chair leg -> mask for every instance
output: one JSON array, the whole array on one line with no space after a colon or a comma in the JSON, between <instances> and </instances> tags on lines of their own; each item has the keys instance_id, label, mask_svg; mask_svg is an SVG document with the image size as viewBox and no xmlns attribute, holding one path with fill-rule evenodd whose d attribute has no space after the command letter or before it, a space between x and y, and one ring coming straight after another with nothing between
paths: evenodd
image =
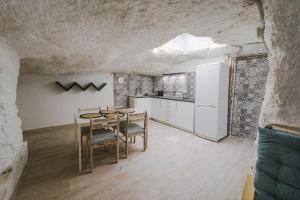
<instances>
[{"instance_id":1,"label":"chair leg","mask_svg":"<svg viewBox=\"0 0 300 200\"><path fill-rule=\"evenodd\" d=\"M136 136L134 136L133 141L133 143L136 143Z\"/></svg>"},{"instance_id":2,"label":"chair leg","mask_svg":"<svg viewBox=\"0 0 300 200\"><path fill-rule=\"evenodd\" d=\"M129 137L125 136L125 158L129 157L128 156L128 138Z\"/></svg>"},{"instance_id":3,"label":"chair leg","mask_svg":"<svg viewBox=\"0 0 300 200\"><path fill-rule=\"evenodd\" d=\"M144 144L144 151L146 151L147 146L146 141L147 143L146 137L146 133L144 131L144 136L143 140Z\"/></svg>"},{"instance_id":4,"label":"chair leg","mask_svg":"<svg viewBox=\"0 0 300 200\"><path fill-rule=\"evenodd\" d=\"M89 156L89 151L90 145L89 147L88 138L86 141L86 145L85 149L86 153L86 162L88 166Z\"/></svg>"},{"instance_id":5,"label":"chair leg","mask_svg":"<svg viewBox=\"0 0 300 200\"><path fill-rule=\"evenodd\" d=\"M83 143L83 136L81 134L81 148L83 145L82 146ZM82 150L83 150L83 149L82 148Z\"/></svg>"},{"instance_id":6,"label":"chair leg","mask_svg":"<svg viewBox=\"0 0 300 200\"><path fill-rule=\"evenodd\" d=\"M93 148L91 145L90 150L90 161L91 173L93 170Z\"/></svg>"},{"instance_id":7,"label":"chair leg","mask_svg":"<svg viewBox=\"0 0 300 200\"><path fill-rule=\"evenodd\" d=\"M146 146L146 150L148 147L148 132L146 132L145 134Z\"/></svg>"},{"instance_id":8,"label":"chair leg","mask_svg":"<svg viewBox=\"0 0 300 200\"><path fill-rule=\"evenodd\" d=\"M115 144L116 148L116 161L118 164L119 160L119 140L117 137L116 146Z\"/></svg>"}]
</instances>

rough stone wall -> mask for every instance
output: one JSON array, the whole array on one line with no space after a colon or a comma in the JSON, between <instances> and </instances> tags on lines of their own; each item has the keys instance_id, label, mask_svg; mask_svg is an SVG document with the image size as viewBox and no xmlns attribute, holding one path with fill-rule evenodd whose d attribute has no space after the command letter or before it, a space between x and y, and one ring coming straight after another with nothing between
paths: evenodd
<instances>
[{"instance_id":1,"label":"rough stone wall","mask_svg":"<svg viewBox=\"0 0 300 200\"><path fill-rule=\"evenodd\" d=\"M0 36L0 199L10 199L19 180L27 160L27 143L24 143L21 128L20 129L21 122L17 115L18 110L15 103L16 101L16 90L20 64L18 55L10 48L5 40Z\"/></svg>"},{"instance_id":2,"label":"rough stone wall","mask_svg":"<svg viewBox=\"0 0 300 200\"><path fill-rule=\"evenodd\" d=\"M300 41L299 37L300 33L300 0L263 0L263 7L265 18L265 39L270 55L269 57L270 69L268 76L266 88L266 92L262 107L260 118L260 126L264 126L271 123L276 123L294 126L300 126L300 54Z\"/></svg>"}]
</instances>

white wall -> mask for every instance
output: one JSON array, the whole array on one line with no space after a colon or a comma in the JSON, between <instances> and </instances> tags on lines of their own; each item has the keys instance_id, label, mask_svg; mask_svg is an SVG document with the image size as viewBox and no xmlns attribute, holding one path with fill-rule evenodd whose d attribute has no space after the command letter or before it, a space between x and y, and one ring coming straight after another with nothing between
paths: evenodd
<instances>
[{"instance_id":1,"label":"white wall","mask_svg":"<svg viewBox=\"0 0 300 200\"><path fill-rule=\"evenodd\" d=\"M5 39L0 36L0 107L0 199L3 200L10 199L18 182L27 161L28 152L27 147L27 143L23 141L23 137L21 129L21 122L17 115L16 98L17 79L19 74L20 60L17 54L8 44Z\"/></svg>"},{"instance_id":2,"label":"white wall","mask_svg":"<svg viewBox=\"0 0 300 200\"><path fill-rule=\"evenodd\" d=\"M199 59L195 59L183 62L183 63L176 64L171 67L170 68L169 70L164 73L169 73L186 72L195 72L198 65L215 62L227 62L227 56L221 56L223 57L207 58Z\"/></svg>"},{"instance_id":3,"label":"white wall","mask_svg":"<svg viewBox=\"0 0 300 200\"><path fill-rule=\"evenodd\" d=\"M108 74L100 73L91 73L79 75L63 75L57 76L35 75L20 75L19 80L17 94L17 103L19 110L19 115L22 121L22 129L24 130L40 128L74 123L74 115L78 107L91 107L113 105L113 74ZM86 85L87 83L92 82L98 86L105 81L107 84L100 92L91 87L84 91L79 88L75 87L68 91L65 91L57 85L56 86L55 81L60 81L66 84L76 81L82 85Z\"/></svg>"}]
</instances>

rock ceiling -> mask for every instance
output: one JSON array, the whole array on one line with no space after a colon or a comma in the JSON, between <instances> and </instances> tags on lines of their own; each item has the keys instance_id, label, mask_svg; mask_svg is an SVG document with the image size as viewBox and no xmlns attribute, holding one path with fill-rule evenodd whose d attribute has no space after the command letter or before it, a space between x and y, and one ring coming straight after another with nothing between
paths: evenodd
<instances>
[{"instance_id":1,"label":"rock ceiling","mask_svg":"<svg viewBox=\"0 0 300 200\"><path fill-rule=\"evenodd\" d=\"M28 0L24 1L16 0L0 0L0 35L6 37L19 54L21 58L21 73L59 74L87 72L85 71L132 72L153 74L163 72L175 63L183 61L175 56L162 59L152 54L152 50L183 33L187 33L200 37L211 37L215 42L220 43L240 45L240 44L260 42L256 35L256 29L260 24L259 14L255 4L250 4L245 0L119 0ZM204 56L200 53L196 56Z\"/></svg>"}]
</instances>

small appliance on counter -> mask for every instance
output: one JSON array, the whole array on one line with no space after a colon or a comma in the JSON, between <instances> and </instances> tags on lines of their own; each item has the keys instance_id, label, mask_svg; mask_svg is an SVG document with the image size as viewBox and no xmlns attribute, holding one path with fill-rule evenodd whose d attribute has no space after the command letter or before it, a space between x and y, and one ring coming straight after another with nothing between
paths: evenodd
<instances>
[{"instance_id":1,"label":"small appliance on counter","mask_svg":"<svg viewBox=\"0 0 300 200\"><path fill-rule=\"evenodd\" d=\"M188 97L188 93L183 93L182 97L183 99L187 99Z\"/></svg>"},{"instance_id":2,"label":"small appliance on counter","mask_svg":"<svg viewBox=\"0 0 300 200\"><path fill-rule=\"evenodd\" d=\"M157 90L156 92L155 90L155 95L158 96L163 96L164 94L165 93L161 90Z\"/></svg>"}]
</instances>

